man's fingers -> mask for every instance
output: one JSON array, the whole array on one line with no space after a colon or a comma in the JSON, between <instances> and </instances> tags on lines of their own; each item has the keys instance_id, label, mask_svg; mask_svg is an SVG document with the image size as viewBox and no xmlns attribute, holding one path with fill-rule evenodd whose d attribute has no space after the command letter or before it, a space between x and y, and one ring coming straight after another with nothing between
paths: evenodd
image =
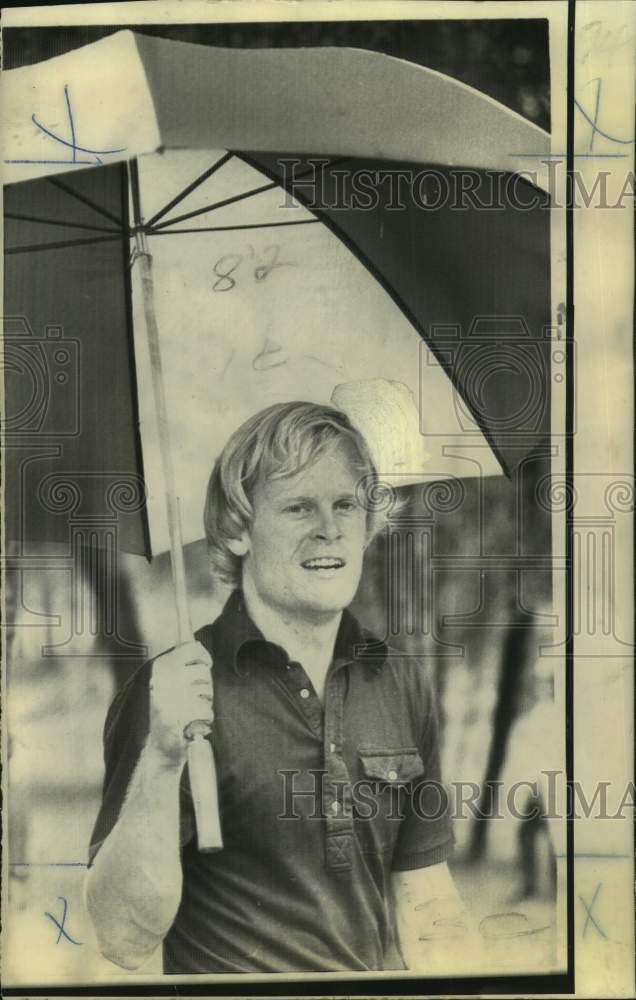
<instances>
[{"instance_id":1,"label":"man's fingers","mask_svg":"<svg viewBox=\"0 0 636 1000\"><path fill-rule=\"evenodd\" d=\"M151 720L151 732L155 743L171 756L185 753L185 731L192 721L213 724L213 710L212 659L200 642L192 641L181 645L154 660L150 684Z\"/></svg>"},{"instance_id":2,"label":"man's fingers","mask_svg":"<svg viewBox=\"0 0 636 1000\"><path fill-rule=\"evenodd\" d=\"M192 666L201 664L205 666L209 669L212 665L212 661L210 656L204 648L199 644L187 644L193 648L183 649L183 658L182 662L187 666Z\"/></svg>"},{"instance_id":3,"label":"man's fingers","mask_svg":"<svg viewBox=\"0 0 636 1000\"><path fill-rule=\"evenodd\" d=\"M211 698L204 696L197 697L188 699L186 703L184 704L180 713L180 720L182 724L182 729L185 729L190 722L200 720L212 722L214 717Z\"/></svg>"},{"instance_id":4,"label":"man's fingers","mask_svg":"<svg viewBox=\"0 0 636 1000\"><path fill-rule=\"evenodd\" d=\"M201 663L193 663L186 666L183 676L185 682L189 685L211 685L211 674L209 665Z\"/></svg>"},{"instance_id":5,"label":"man's fingers","mask_svg":"<svg viewBox=\"0 0 636 1000\"><path fill-rule=\"evenodd\" d=\"M199 641L191 641L176 648L179 650L183 650L187 657L187 662L202 662L211 665L211 658L206 648Z\"/></svg>"},{"instance_id":6,"label":"man's fingers","mask_svg":"<svg viewBox=\"0 0 636 1000\"><path fill-rule=\"evenodd\" d=\"M210 680L210 673L212 666L212 659L202 647L192 648L200 644L189 644L186 652L182 647L158 658L153 664L152 679L156 681L168 683L172 682L180 685L202 680Z\"/></svg>"},{"instance_id":7,"label":"man's fingers","mask_svg":"<svg viewBox=\"0 0 636 1000\"><path fill-rule=\"evenodd\" d=\"M206 688L201 687L201 690L196 691L196 696L198 699L207 701L211 704L213 701L213 693L211 687L207 686Z\"/></svg>"},{"instance_id":8,"label":"man's fingers","mask_svg":"<svg viewBox=\"0 0 636 1000\"><path fill-rule=\"evenodd\" d=\"M189 689L182 692L180 696L172 698L169 704L160 709L163 722L169 726L174 727L177 732L181 731L189 722L198 719L212 720L213 716L212 710L213 702L211 691Z\"/></svg>"}]
</instances>

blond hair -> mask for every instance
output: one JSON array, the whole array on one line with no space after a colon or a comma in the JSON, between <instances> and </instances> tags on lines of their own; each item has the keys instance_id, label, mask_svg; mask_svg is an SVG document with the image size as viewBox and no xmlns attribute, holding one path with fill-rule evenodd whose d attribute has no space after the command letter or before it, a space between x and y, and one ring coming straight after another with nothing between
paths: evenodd
<instances>
[{"instance_id":1,"label":"blond hair","mask_svg":"<svg viewBox=\"0 0 636 1000\"><path fill-rule=\"evenodd\" d=\"M372 494L377 481L377 475L366 441L344 413L330 406L296 401L275 404L259 412L247 420L232 434L214 465L208 484L204 513L204 525L213 571L223 582L235 586L240 585L241 559L230 550L227 542L238 539L251 526L253 515L253 494L258 482L297 474L338 444L345 444L352 455L355 468L360 474L358 497L367 510L367 526L370 537L378 531L383 522L365 498Z\"/></svg>"}]
</instances>

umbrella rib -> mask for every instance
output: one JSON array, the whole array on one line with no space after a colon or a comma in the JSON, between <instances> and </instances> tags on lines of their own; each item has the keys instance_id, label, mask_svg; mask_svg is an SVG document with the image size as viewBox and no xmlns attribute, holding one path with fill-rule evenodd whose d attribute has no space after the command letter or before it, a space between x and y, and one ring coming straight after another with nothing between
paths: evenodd
<instances>
[{"instance_id":1,"label":"umbrella rib","mask_svg":"<svg viewBox=\"0 0 636 1000\"><path fill-rule=\"evenodd\" d=\"M233 225L214 227L209 227L191 228L179 230L162 229L152 231L149 236L174 235L203 232L216 232L270 228L285 226L291 226L304 225L321 222L322 220L315 218L301 220L282 222L258 223L253 224Z\"/></svg>"},{"instance_id":2,"label":"umbrella rib","mask_svg":"<svg viewBox=\"0 0 636 1000\"><path fill-rule=\"evenodd\" d=\"M254 196L275 188L280 188L284 186L278 181L272 181L271 183L246 191L193 211L167 220L149 230L145 230L150 234L156 234L159 230L205 213L211 212ZM322 164L321 171L327 167L332 168L348 158L341 158ZM306 175L314 173L315 167L313 166L295 176L294 182L300 180ZM240 158L246 162L250 162L241 154Z\"/></svg>"},{"instance_id":3,"label":"umbrella rib","mask_svg":"<svg viewBox=\"0 0 636 1000\"><path fill-rule=\"evenodd\" d=\"M280 186L275 182L273 182L227 198L217 202L174 218L169 219L150 230L149 233L154 233L163 228L215 210L251 197Z\"/></svg>"},{"instance_id":4,"label":"umbrella rib","mask_svg":"<svg viewBox=\"0 0 636 1000\"><path fill-rule=\"evenodd\" d=\"M88 245L105 242L110 242L122 239L122 233L118 232L113 235L80 239L67 241L62 241L49 243L33 244L22 246L7 247L4 252L6 255L44 250L52 250L77 246Z\"/></svg>"},{"instance_id":5,"label":"umbrella rib","mask_svg":"<svg viewBox=\"0 0 636 1000\"><path fill-rule=\"evenodd\" d=\"M53 185L57 187L73 198L89 207L121 228L121 220L104 208L100 206L84 195L74 190L65 184L56 177L52 176L47 176L46 180Z\"/></svg>"},{"instance_id":6,"label":"umbrella rib","mask_svg":"<svg viewBox=\"0 0 636 1000\"><path fill-rule=\"evenodd\" d=\"M66 227L105 233L119 233L120 231L100 226L60 220L9 212L5 212L5 218L56 226L62 226Z\"/></svg>"},{"instance_id":7,"label":"umbrella rib","mask_svg":"<svg viewBox=\"0 0 636 1000\"><path fill-rule=\"evenodd\" d=\"M129 163L128 171L130 184L130 189L133 211L133 218L135 227L142 227L142 222L138 164L137 159L131 159Z\"/></svg>"},{"instance_id":8,"label":"umbrella rib","mask_svg":"<svg viewBox=\"0 0 636 1000\"><path fill-rule=\"evenodd\" d=\"M168 212L187 197L194 190L225 165L235 155L231 152L227 152L218 160L169 202L158 212L147 221L146 225L151 228Z\"/></svg>"}]
</instances>

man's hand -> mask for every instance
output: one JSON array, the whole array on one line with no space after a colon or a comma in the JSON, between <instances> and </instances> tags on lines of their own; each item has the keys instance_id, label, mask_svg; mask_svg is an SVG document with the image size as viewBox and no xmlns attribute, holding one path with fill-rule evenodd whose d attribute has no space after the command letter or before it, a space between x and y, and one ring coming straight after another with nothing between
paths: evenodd
<instances>
[{"instance_id":1,"label":"man's hand","mask_svg":"<svg viewBox=\"0 0 636 1000\"><path fill-rule=\"evenodd\" d=\"M182 765L186 759L188 742L183 732L190 722L200 720L213 722L212 704L213 698L211 675L212 660L204 646L197 641L189 641L158 657L153 663L150 684L150 728L148 742L169 764Z\"/></svg>"}]
</instances>

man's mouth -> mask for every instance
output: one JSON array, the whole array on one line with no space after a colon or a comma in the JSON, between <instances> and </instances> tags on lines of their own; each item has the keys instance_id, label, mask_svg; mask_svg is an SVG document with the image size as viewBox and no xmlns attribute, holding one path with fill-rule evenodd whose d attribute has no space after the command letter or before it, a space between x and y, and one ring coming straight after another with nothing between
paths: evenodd
<instances>
[{"instance_id":1,"label":"man's mouth","mask_svg":"<svg viewBox=\"0 0 636 1000\"><path fill-rule=\"evenodd\" d=\"M304 560L301 564L303 568L310 570L333 570L342 568L346 565L345 560L338 557L327 557L325 556Z\"/></svg>"}]
</instances>

